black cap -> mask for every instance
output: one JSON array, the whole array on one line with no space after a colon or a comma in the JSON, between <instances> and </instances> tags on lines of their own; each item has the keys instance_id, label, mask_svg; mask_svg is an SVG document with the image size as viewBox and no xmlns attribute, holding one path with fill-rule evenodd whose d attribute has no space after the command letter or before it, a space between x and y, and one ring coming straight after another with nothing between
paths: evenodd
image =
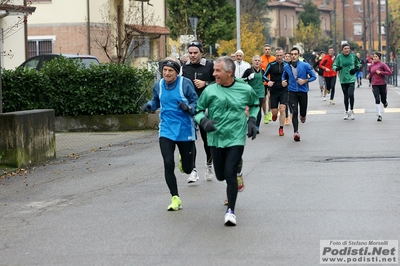
<instances>
[{"instance_id":1,"label":"black cap","mask_svg":"<svg viewBox=\"0 0 400 266\"><path fill-rule=\"evenodd\" d=\"M194 41L189 42L187 46L187 48L194 46L198 48L199 48L200 52L203 52L203 46L201 42L197 40L192 40Z\"/></svg>"}]
</instances>

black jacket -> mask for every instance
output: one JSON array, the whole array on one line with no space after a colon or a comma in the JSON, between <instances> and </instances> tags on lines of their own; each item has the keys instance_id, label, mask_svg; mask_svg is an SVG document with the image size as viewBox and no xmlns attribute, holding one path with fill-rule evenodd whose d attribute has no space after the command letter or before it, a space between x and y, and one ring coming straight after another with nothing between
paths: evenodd
<instances>
[{"instance_id":1,"label":"black jacket","mask_svg":"<svg viewBox=\"0 0 400 266\"><path fill-rule=\"evenodd\" d=\"M213 68L214 64L210 61L209 61L204 58L202 58L199 63L200 64L191 64L189 59L186 64L182 66L182 76L183 76L189 79L193 82L194 79L197 79L205 81L209 83L216 81L213 75ZM206 86L200 89L196 88L195 89L199 97Z\"/></svg>"}]
</instances>

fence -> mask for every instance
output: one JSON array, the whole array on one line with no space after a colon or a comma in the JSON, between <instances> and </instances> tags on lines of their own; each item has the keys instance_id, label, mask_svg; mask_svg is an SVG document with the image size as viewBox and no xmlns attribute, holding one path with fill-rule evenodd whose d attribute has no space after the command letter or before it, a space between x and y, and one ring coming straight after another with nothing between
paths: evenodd
<instances>
[{"instance_id":1,"label":"fence","mask_svg":"<svg viewBox=\"0 0 400 266\"><path fill-rule=\"evenodd\" d=\"M392 71L393 74L391 76L387 76L387 83L389 84L397 87L398 85L398 68L397 63L393 62L389 62L391 63L387 63L387 64Z\"/></svg>"}]
</instances>

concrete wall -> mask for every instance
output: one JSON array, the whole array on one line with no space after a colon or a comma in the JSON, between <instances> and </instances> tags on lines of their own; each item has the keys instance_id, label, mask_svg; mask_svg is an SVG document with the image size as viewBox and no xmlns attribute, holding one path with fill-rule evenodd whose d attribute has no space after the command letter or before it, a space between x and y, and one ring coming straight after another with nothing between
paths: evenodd
<instances>
[{"instance_id":1,"label":"concrete wall","mask_svg":"<svg viewBox=\"0 0 400 266\"><path fill-rule=\"evenodd\" d=\"M0 114L0 153L1 155L0 164L12 167L20 167L43 162L56 157L55 121L54 110L43 109L41 110L34 110L14 112Z\"/></svg>"},{"instance_id":2,"label":"concrete wall","mask_svg":"<svg viewBox=\"0 0 400 266\"><path fill-rule=\"evenodd\" d=\"M151 114L111 115L105 115L83 116L75 117L61 116L55 118L55 132L78 132L123 131L127 131L149 129L154 129L158 128L159 120L159 110L157 110L155 114Z\"/></svg>"}]
</instances>

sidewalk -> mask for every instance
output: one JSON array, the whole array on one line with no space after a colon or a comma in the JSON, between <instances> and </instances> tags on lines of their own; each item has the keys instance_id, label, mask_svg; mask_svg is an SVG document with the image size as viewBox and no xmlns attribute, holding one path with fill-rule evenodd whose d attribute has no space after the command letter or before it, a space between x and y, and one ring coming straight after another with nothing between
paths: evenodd
<instances>
[{"instance_id":1,"label":"sidewalk","mask_svg":"<svg viewBox=\"0 0 400 266\"><path fill-rule=\"evenodd\" d=\"M115 132L80 132L56 133L56 158L66 157L75 154L83 153L92 151L101 147L105 147L110 145L114 145L126 142L133 142L138 139L148 136L154 135L154 138L158 136L158 130L141 130L139 131Z\"/></svg>"}]
</instances>

